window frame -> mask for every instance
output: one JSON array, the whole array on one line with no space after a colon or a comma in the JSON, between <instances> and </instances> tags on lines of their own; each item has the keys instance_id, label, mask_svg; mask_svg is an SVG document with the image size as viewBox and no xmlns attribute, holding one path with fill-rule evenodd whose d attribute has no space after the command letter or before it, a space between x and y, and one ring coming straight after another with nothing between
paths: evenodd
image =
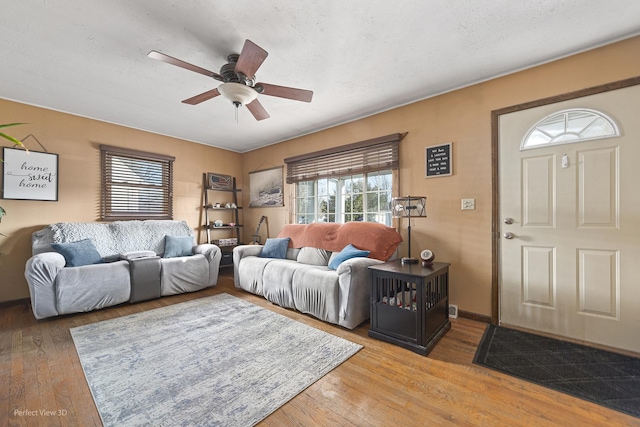
<instances>
[{"instance_id":1,"label":"window frame","mask_svg":"<svg viewBox=\"0 0 640 427\"><path fill-rule=\"evenodd\" d=\"M321 178L313 180L298 182L294 185L293 204L293 223L307 224L313 222L323 222L344 223L353 221L376 222L391 226L393 221L390 203L394 193L394 186L396 170L388 169L387 170L337 176L329 178ZM388 189L381 189L379 183L372 189L370 185L371 180L381 175L388 176L390 185ZM301 199L313 200L309 205L313 208L305 212L298 212ZM362 211L354 212L352 203L357 197L361 197ZM298 194L299 185L303 185L312 190L310 195L302 195ZM358 191L353 191L349 184L362 179L362 188ZM388 200L384 210L379 198L386 192ZM369 220L370 215L384 216L384 221ZM327 193L320 193L321 185L320 181L326 181ZM371 204L369 199L372 195L376 196L375 209L370 209ZM333 206L334 210L328 209L325 213L320 206L325 201L328 207ZM299 222L301 217L311 217L312 221ZM334 196L329 189L332 185L336 190ZM320 221L324 216L327 220ZM347 206L351 207L347 211Z\"/></svg>"},{"instance_id":2,"label":"window frame","mask_svg":"<svg viewBox=\"0 0 640 427\"><path fill-rule=\"evenodd\" d=\"M101 144L100 149L101 179L100 208L100 217L101 221L163 219L173 219L173 165L175 157L166 155ZM161 186L136 183L126 183L126 176L122 175L122 182L113 179L115 171L112 167L113 160L118 158L130 161L151 163L156 167L160 165L162 185ZM116 182L119 187L129 188L134 191L145 190L161 190L163 200L154 204L154 209L148 210L118 210L114 201L111 189Z\"/></svg>"},{"instance_id":3,"label":"window frame","mask_svg":"<svg viewBox=\"0 0 640 427\"><path fill-rule=\"evenodd\" d=\"M613 138L620 136L620 130L615 120L601 111L587 108L571 108L556 111L547 115L535 123L524 135L521 141L520 147L520 151L530 150L552 146L576 143L601 139ZM582 114L590 122L583 126L578 132L569 130L571 118L570 115ZM607 124L611 129L611 133L602 133L584 137L584 133L595 125L599 120ZM564 130L554 135L544 130L543 126L548 125L549 121L562 122ZM535 144L530 143L536 133L541 134L548 138L547 142ZM572 135L571 139L566 139L567 135Z\"/></svg>"}]
</instances>

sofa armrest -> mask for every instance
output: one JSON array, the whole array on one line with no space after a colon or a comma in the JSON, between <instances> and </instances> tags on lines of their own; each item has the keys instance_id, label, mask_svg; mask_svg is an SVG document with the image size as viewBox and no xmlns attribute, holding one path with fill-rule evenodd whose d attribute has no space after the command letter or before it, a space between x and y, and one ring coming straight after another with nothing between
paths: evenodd
<instances>
[{"instance_id":1,"label":"sofa armrest","mask_svg":"<svg viewBox=\"0 0 640 427\"><path fill-rule=\"evenodd\" d=\"M238 287L239 279L239 274L238 269L242 258L249 256L259 256L261 253L264 246L262 245L240 245L233 248L233 258L234 278L234 282Z\"/></svg>"},{"instance_id":2,"label":"sofa armrest","mask_svg":"<svg viewBox=\"0 0 640 427\"><path fill-rule=\"evenodd\" d=\"M383 261L370 258L353 258L343 262L336 270L339 276L340 296L340 311L341 325L351 329L356 327L365 320L369 318L370 306L370 273L368 269L369 266L383 263Z\"/></svg>"},{"instance_id":3,"label":"sofa armrest","mask_svg":"<svg viewBox=\"0 0 640 427\"><path fill-rule=\"evenodd\" d=\"M36 319L42 319L47 317L56 316L59 314L57 310L55 280L58 274L65 266L65 258L60 254L56 252L43 252L32 257L27 261L25 269L25 277L28 284L33 312Z\"/></svg>"},{"instance_id":4,"label":"sofa armrest","mask_svg":"<svg viewBox=\"0 0 640 427\"><path fill-rule=\"evenodd\" d=\"M355 269L364 269L368 274L368 267L373 265L381 264L385 262L376 259L364 257L355 257L347 260L341 263L338 267L336 271L338 275L344 274L349 272Z\"/></svg>"},{"instance_id":5,"label":"sofa armrest","mask_svg":"<svg viewBox=\"0 0 640 427\"><path fill-rule=\"evenodd\" d=\"M208 286L214 286L217 284L219 273L219 267L222 255L220 248L216 245L212 244L201 244L193 247L193 254L201 254L205 256L209 263L209 279Z\"/></svg>"}]
</instances>

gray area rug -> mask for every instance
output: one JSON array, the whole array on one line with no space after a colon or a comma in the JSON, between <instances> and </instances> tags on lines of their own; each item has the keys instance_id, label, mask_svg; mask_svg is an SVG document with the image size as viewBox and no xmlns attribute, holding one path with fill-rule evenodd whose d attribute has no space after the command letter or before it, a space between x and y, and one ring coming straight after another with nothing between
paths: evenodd
<instances>
[{"instance_id":1,"label":"gray area rug","mask_svg":"<svg viewBox=\"0 0 640 427\"><path fill-rule=\"evenodd\" d=\"M71 329L71 333L96 405L105 426L189 426L249 426L254 425L360 350L362 346L313 328L227 294L221 294Z\"/></svg>"}]
</instances>

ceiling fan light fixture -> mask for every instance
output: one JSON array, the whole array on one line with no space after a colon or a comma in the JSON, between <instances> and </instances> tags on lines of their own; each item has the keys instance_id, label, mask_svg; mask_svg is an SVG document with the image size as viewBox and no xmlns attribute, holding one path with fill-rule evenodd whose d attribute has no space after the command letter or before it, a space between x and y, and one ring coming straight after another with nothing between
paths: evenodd
<instances>
[{"instance_id":1,"label":"ceiling fan light fixture","mask_svg":"<svg viewBox=\"0 0 640 427\"><path fill-rule=\"evenodd\" d=\"M218 91L227 99L233 103L237 107L248 104L257 98L258 93L252 88L243 84L234 82L227 82L222 84L218 87Z\"/></svg>"}]
</instances>

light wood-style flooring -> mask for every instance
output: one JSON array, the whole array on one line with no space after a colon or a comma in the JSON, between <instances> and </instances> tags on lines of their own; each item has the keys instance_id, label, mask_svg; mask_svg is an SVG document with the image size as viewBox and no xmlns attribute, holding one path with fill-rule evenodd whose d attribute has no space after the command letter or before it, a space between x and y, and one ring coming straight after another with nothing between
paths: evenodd
<instances>
[{"instance_id":1,"label":"light wood-style flooring","mask_svg":"<svg viewBox=\"0 0 640 427\"><path fill-rule=\"evenodd\" d=\"M225 292L322 330L363 345L362 350L262 421L261 426L429 426L452 425L487 426L640 426L640 420L594 404L474 365L472 360L486 324L466 319L454 319L450 330L427 357L368 337L367 322L354 330L347 330L274 305L263 299L234 288L232 276L225 273L215 288L131 305L126 304L89 313L64 316L37 321L26 304L4 307L0 316L0 426L100 426L101 422L80 365L69 330L73 327Z\"/></svg>"}]
</instances>

